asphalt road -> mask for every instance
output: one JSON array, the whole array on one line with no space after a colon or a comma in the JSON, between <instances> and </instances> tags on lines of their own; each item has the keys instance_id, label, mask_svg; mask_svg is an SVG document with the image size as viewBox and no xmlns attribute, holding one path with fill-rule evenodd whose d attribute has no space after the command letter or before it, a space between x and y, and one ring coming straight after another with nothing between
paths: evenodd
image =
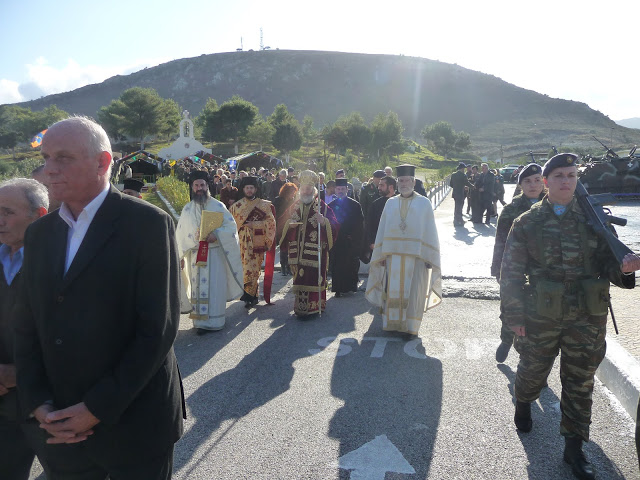
<instances>
[{"instance_id":1,"label":"asphalt road","mask_svg":"<svg viewBox=\"0 0 640 480\"><path fill-rule=\"evenodd\" d=\"M188 411L184 437L176 444L174 478L179 479L538 479L550 480L574 478L562 458L563 439L559 434L559 399L561 390L557 362L539 401L533 408L534 429L528 434L518 434L513 424L513 384L518 356L513 350L504 365L495 364L494 353L499 341L498 301L494 301L485 258L493 226L452 230L445 205L437 214L442 245L446 295L441 305L426 313L418 339L382 331L380 315L366 301L362 292L335 298L330 295L326 312L320 317L300 321L292 313L291 278L275 274L275 305L245 310L241 302L229 303L225 330L196 337L185 314L175 346L184 382ZM599 471L598 479L640 479L633 436L635 424L608 390L596 381L591 442L584 449ZM462 254L479 260L472 264L470 279L458 277L456 260L447 265L446 259L463 259Z\"/></svg>"},{"instance_id":2,"label":"asphalt road","mask_svg":"<svg viewBox=\"0 0 640 480\"><path fill-rule=\"evenodd\" d=\"M324 316L301 322L292 315L292 297L283 295L291 284L282 285L274 306L261 306L248 312L237 302L229 308L228 326L222 333L196 337L185 321L175 345L185 382L189 415L186 434L176 447L175 478L366 479L521 479L556 479L573 478L562 458L563 441L558 432L560 387L557 366L533 412L534 428L530 434L518 434L513 424L512 388L518 357L512 352L505 365L497 365L493 357L498 341L498 301L447 298L439 307L427 313L418 340L382 331L380 316L370 309L362 293L330 299ZM585 449L604 479L640 478L633 440L634 423L600 383L595 390L592 440ZM368 443L369 447L344 457ZM343 465L357 468L339 468L341 457Z\"/></svg>"}]
</instances>

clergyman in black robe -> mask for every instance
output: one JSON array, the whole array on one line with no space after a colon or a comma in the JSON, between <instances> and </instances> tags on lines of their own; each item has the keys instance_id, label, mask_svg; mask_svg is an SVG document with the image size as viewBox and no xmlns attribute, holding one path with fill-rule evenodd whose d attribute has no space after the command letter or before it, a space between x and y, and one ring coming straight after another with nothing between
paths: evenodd
<instances>
[{"instance_id":1,"label":"clergyman in black robe","mask_svg":"<svg viewBox=\"0 0 640 480\"><path fill-rule=\"evenodd\" d=\"M351 291L356 292L358 285L358 272L360 264L360 253L363 237L363 216L360 204L347 196L347 184L346 179L336 179L336 193L339 197L328 205L333 210L339 224L339 231L338 236L330 253L332 276L332 291L338 296Z\"/></svg>"}]
</instances>

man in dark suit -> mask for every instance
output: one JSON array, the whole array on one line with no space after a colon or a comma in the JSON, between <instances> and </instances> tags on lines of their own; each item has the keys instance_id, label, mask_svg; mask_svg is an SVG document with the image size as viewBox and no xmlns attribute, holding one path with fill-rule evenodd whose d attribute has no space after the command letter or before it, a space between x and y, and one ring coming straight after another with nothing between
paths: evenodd
<instances>
[{"instance_id":1,"label":"man in dark suit","mask_svg":"<svg viewBox=\"0 0 640 480\"><path fill-rule=\"evenodd\" d=\"M51 193L63 202L60 210L31 224L25 234L23 287L17 307L15 347L19 398L26 431L50 479L170 479L174 444L183 432L184 403L173 344L179 325L179 265L172 218L154 206L122 194L109 185L111 150L107 135L99 125L85 117L72 117L50 126L41 145ZM132 231L144 232L144 236L131 235Z\"/></svg>"},{"instance_id":2,"label":"man in dark suit","mask_svg":"<svg viewBox=\"0 0 640 480\"><path fill-rule=\"evenodd\" d=\"M482 172L475 182L475 186L479 193L479 207L476 211L476 214L472 214L472 219L473 223L482 223L483 213L486 217L485 224L490 224L490 219L493 214L492 201L495 188L495 177L488 167L488 163L481 163Z\"/></svg>"},{"instance_id":3,"label":"man in dark suit","mask_svg":"<svg viewBox=\"0 0 640 480\"><path fill-rule=\"evenodd\" d=\"M462 216L462 211L464 200L466 197L466 192L465 187L470 188L474 188L473 184L468 180L464 172L466 165L463 163L459 163L457 170L450 178L450 186L452 189L452 196L454 200L454 226L461 226L465 224Z\"/></svg>"}]
</instances>

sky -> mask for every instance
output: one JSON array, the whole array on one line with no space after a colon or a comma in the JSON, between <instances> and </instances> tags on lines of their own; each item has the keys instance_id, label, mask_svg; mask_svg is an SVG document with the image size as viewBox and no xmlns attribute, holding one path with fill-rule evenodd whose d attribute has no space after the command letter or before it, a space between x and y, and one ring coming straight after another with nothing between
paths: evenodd
<instances>
[{"instance_id":1,"label":"sky","mask_svg":"<svg viewBox=\"0 0 640 480\"><path fill-rule=\"evenodd\" d=\"M580 101L616 120L640 116L640 60L636 56L638 42L635 22L640 16L640 0L611 0L597 2L566 0L537 0L533 3L510 0L396 0L389 2L354 0L324 0L320 2L293 0L273 0L269 2L253 0L108 0L90 3L85 0L21 1L0 0L0 104L17 102L66 91L176 59L237 50L241 45L246 49L260 49L260 31L262 27L264 46L285 50L314 50L415 56L449 63L496 76L515 85L557 98Z\"/></svg>"}]
</instances>

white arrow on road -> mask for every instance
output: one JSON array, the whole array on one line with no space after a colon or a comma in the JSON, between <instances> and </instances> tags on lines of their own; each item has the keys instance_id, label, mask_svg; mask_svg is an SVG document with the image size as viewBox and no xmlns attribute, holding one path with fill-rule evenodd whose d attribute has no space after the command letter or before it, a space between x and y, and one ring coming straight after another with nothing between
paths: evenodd
<instances>
[{"instance_id":1,"label":"white arrow on road","mask_svg":"<svg viewBox=\"0 0 640 480\"><path fill-rule=\"evenodd\" d=\"M410 465L397 448L385 435L381 435L357 449L351 452L346 454L338 459L338 464L341 469L352 470L350 476L350 480L384 480L386 472L409 474L415 474L414 468Z\"/></svg>"}]
</instances>

